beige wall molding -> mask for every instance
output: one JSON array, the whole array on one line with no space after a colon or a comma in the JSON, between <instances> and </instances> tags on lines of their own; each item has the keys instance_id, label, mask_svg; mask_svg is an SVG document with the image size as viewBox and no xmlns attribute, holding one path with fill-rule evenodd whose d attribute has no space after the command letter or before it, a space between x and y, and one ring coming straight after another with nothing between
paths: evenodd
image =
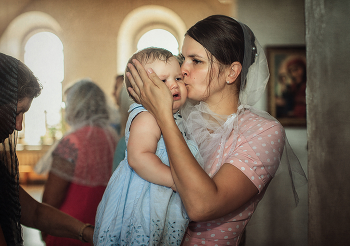
<instances>
[{"instance_id":1,"label":"beige wall molding","mask_svg":"<svg viewBox=\"0 0 350 246\"><path fill-rule=\"evenodd\" d=\"M46 31L52 32L60 38L62 30L60 26L56 20L48 14L38 11L30 11L22 14L15 18L6 29L0 40L0 52L3 52L18 59L23 60L23 53L25 44L32 35L39 32Z\"/></svg>"}]
</instances>

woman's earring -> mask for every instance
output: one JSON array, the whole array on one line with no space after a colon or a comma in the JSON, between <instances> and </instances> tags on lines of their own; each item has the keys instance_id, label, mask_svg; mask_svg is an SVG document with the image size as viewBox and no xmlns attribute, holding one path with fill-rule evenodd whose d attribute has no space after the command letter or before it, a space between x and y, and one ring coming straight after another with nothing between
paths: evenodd
<instances>
[{"instance_id":1,"label":"woman's earring","mask_svg":"<svg viewBox=\"0 0 350 246\"><path fill-rule=\"evenodd\" d=\"M228 84L230 84L230 82L228 81L225 82Z\"/></svg>"}]
</instances>

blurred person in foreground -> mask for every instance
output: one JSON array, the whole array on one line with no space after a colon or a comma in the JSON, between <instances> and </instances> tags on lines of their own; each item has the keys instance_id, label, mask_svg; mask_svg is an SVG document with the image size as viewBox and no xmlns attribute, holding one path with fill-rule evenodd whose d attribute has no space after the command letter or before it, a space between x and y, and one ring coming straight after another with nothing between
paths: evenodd
<instances>
[{"instance_id":1,"label":"blurred person in foreground","mask_svg":"<svg viewBox=\"0 0 350 246\"><path fill-rule=\"evenodd\" d=\"M42 88L37 79L29 68L20 61L10 56L0 53L0 245L4 246L23 245L22 230L21 224L30 227L38 229L54 236L70 238L92 243L93 230L93 226L84 223L68 215L49 205L37 201L30 196L19 184L19 165L16 152L17 131L22 130L23 114L28 111L34 98L40 95Z\"/></svg>"}]
</instances>

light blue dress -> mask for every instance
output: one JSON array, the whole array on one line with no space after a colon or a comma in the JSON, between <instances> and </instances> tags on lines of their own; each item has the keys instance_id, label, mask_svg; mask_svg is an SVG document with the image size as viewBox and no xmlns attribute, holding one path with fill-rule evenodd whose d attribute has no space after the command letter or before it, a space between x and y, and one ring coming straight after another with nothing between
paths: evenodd
<instances>
[{"instance_id":1,"label":"light blue dress","mask_svg":"<svg viewBox=\"0 0 350 246\"><path fill-rule=\"evenodd\" d=\"M97 210L94 234L94 245L155 245L180 245L188 224L189 220L179 195L170 188L154 184L147 181L138 176L136 172L130 167L127 161L127 149L125 158L114 172L110 180ZM132 120L140 113L147 110L139 104L131 104L129 118L126 127L125 139L127 144L130 134L129 130ZM161 160L165 164L169 166L169 162L163 137L161 136L157 146L156 154ZM196 158L200 158L198 148L194 141L186 140L189 147L192 153ZM178 114L174 114L175 121L186 139L182 117Z\"/></svg>"}]
</instances>

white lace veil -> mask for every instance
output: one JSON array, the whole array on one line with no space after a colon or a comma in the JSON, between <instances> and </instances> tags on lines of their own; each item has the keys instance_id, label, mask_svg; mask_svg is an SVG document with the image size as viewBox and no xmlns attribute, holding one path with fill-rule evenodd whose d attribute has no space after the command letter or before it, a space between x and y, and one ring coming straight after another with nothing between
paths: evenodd
<instances>
[{"instance_id":1,"label":"white lace veil","mask_svg":"<svg viewBox=\"0 0 350 246\"><path fill-rule=\"evenodd\" d=\"M55 168L51 166L53 161L52 154L58 145L64 138L64 137L77 131L86 126L97 126L103 130L106 140L105 147L110 149L110 153L114 153L115 147L115 143L118 139L117 134L110 124L110 114L111 112L104 93L98 85L88 78L84 78L76 82L65 91L66 95L66 102L65 119L71 128L60 141L55 142L40 160L39 160L34 169L34 171L40 174L47 173L49 170L56 173L67 180L78 182L84 184L89 182L85 180L76 180L78 179L74 173L75 165L61 167L61 165L56 164ZM89 185L99 185L99 183L93 183L101 181L90 181ZM90 135L95 128L90 128L86 135ZM96 174L97 177L100 174Z\"/></svg>"},{"instance_id":2,"label":"white lace veil","mask_svg":"<svg viewBox=\"0 0 350 246\"><path fill-rule=\"evenodd\" d=\"M254 136L257 131L264 127L264 122L258 116L267 119L274 124L279 124L275 118L265 111L259 110L252 107L260 98L263 94L269 78L269 71L266 57L262 48L259 44L252 31L244 24L238 22L243 30L244 38L244 56L241 75L241 87L239 97L239 105L237 113L230 115L220 115L216 114L210 110L206 103L202 102L195 104L188 102L181 111L181 113L186 121L187 130L198 145L205 164L204 170L212 177L219 170L223 163L225 143L227 142L233 130L233 143L230 150L229 155L233 154L237 143L242 135L249 141L249 145L254 148L260 139ZM291 148L283 130L277 134L281 134L281 142L285 141L284 149L277 149L275 153L283 151L286 156L285 162L288 166L289 173L292 183L292 188L296 205L299 200L295 187L307 183L306 176L297 158ZM268 161L262 161L264 167L273 178L279 166L274 162L269 160L271 155L265 155L257 153L261 159L266 157ZM256 121L256 124L246 129L249 120ZM215 153L219 159L215 168L213 166L215 158L212 158ZM276 145L271 141L271 149L275 150ZM219 150L216 154L217 146L221 146Z\"/></svg>"}]
</instances>

